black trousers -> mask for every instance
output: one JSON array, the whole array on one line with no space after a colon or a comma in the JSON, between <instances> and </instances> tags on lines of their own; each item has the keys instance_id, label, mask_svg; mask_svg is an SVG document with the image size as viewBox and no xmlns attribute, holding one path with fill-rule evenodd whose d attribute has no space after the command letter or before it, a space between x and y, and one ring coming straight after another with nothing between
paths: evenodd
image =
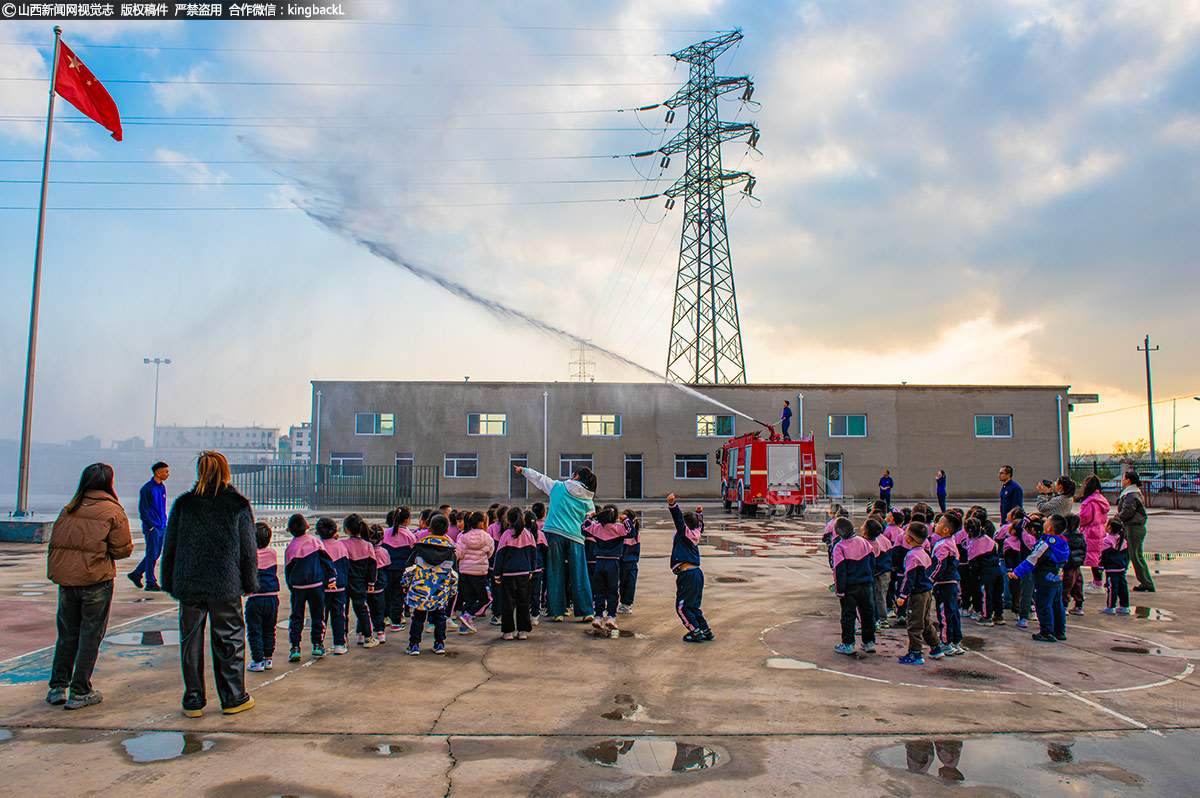
<instances>
[{"instance_id":1,"label":"black trousers","mask_svg":"<svg viewBox=\"0 0 1200 798\"><path fill-rule=\"evenodd\" d=\"M411 620L409 626L409 644L417 647L421 641L426 624L428 623L434 625L434 643L444 643L446 634L446 623L447 611L445 607L431 610L426 610L409 608L411 612Z\"/></svg>"},{"instance_id":2,"label":"black trousers","mask_svg":"<svg viewBox=\"0 0 1200 798\"><path fill-rule=\"evenodd\" d=\"M459 574L459 608L461 612L473 616L484 615L491 602L488 586L488 575L464 574Z\"/></svg>"},{"instance_id":3,"label":"black trousers","mask_svg":"<svg viewBox=\"0 0 1200 798\"><path fill-rule=\"evenodd\" d=\"M516 576L504 575L501 579L503 599L501 632L510 634L515 632L531 632L530 603L531 579L530 574Z\"/></svg>"},{"instance_id":4,"label":"black trousers","mask_svg":"<svg viewBox=\"0 0 1200 798\"><path fill-rule=\"evenodd\" d=\"M359 591L348 587L345 592L349 604L353 609L356 619L356 633L368 637L372 637L372 627L370 613L367 601L367 592Z\"/></svg>"},{"instance_id":5,"label":"black trousers","mask_svg":"<svg viewBox=\"0 0 1200 798\"><path fill-rule=\"evenodd\" d=\"M291 588L291 607L289 621L289 643L292 648L299 648L302 637L305 607L309 609L311 642L315 647L322 644L325 628L325 590L320 586L306 588Z\"/></svg>"},{"instance_id":6,"label":"black trousers","mask_svg":"<svg viewBox=\"0 0 1200 798\"><path fill-rule=\"evenodd\" d=\"M847 587L840 598L842 643L848 645L854 645L855 620L857 615L861 630L862 642L866 644L875 643L876 623L874 601L874 581Z\"/></svg>"},{"instance_id":7,"label":"black trousers","mask_svg":"<svg viewBox=\"0 0 1200 798\"><path fill-rule=\"evenodd\" d=\"M367 593L367 603L370 615L371 624L376 634L382 632L386 632L385 615L385 589Z\"/></svg>"},{"instance_id":8,"label":"black trousers","mask_svg":"<svg viewBox=\"0 0 1200 798\"><path fill-rule=\"evenodd\" d=\"M239 597L225 600L180 601L180 652L185 691L182 703L184 709L202 709L206 704L204 665L204 634L206 621L210 623L210 643L213 660L213 674L222 708L236 707L249 699L244 683L245 651L245 627L242 614L242 603Z\"/></svg>"},{"instance_id":9,"label":"black trousers","mask_svg":"<svg viewBox=\"0 0 1200 798\"><path fill-rule=\"evenodd\" d=\"M620 563L618 559L598 558L594 567L592 581L594 612L596 616L608 615L614 617L618 606Z\"/></svg>"},{"instance_id":10,"label":"black trousers","mask_svg":"<svg viewBox=\"0 0 1200 798\"><path fill-rule=\"evenodd\" d=\"M703 573L699 567L681 570L676 573L676 610L686 629L690 632L699 630L704 631L710 629L701 608L704 580Z\"/></svg>"},{"instance_id":11,"label":"black trousers","mask_svg":"<svg viewBox=\"0 0 1200 798\"><path fill-rule=\"evenodd\" d=\"M407 592L403 584L403 568L396 570L389 570L385 594L385 600L388 616L393 624L399 624L406 614L405 600Z\"/></svg>"},{"instance_id":12,"label":"black trousers","mask_svg":"<svg viewBox=\"0 0 1200 798\"><path fill-rule=\"evenodd\" d=\"M1003 593L1005 576L1002 569L997 565L976 570L976 578L982 589L984 595L983 616L994 621L1002 621L1004 608Z\"/></svg>"},{"instance_id":13,"label":"black trousers","mask_svg":"<svg viewBox=\"0 0 1200 798\"><path fill-rule=\"evenodd\" d=\"M346 593L344 589L333 591L325 591L324 602L326 621L332 635L333 645L347 645L347 610Z\"/></svg>"},{"instance_id":14,"label":"black trousers","mask_svg":"<svg viewBox=\"0 0 1200 798\"><path fill-rule=\"evenodd\" d=\"M57 639L49 684L50 689L69 689L72 695L83 695L91 692L91 678L98 655L100 645L106 632L113 593L113 579L88 586L60 586L56 621L57 627Z\"/></svg>"},{"instance_id":15,"label":"black trousers","mask_svg":"<svg viewBox=\"0 0 1200 798\"><path fill-rule=\"evenodd\" d=\"M246 599L244 610L248 640L252 661L257 662L273 658L276 640L276 625L278 616L279 600L277 596L255 596Z\"/></svg>"},{"instance_id":16,"label":"black trousers","mask_svg":"<svg viewBox=\"0 0 1200 798\"><path fill-rule=\"evenodd\" d=\"M638 560L628 561L622 560L620 564L619 585L619 595L620 603L630 607L634 602L638 572Z\"/></svg>"}]
</instances>

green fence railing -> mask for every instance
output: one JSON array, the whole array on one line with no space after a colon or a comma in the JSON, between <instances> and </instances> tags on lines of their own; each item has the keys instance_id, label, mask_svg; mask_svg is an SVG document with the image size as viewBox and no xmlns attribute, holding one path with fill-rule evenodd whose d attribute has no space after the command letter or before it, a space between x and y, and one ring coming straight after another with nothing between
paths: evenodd
<instances>
[{"instance_id":1,"label":"green fence railing","mask_svg":"<svg viewBox=\"0 0 1200 798\"><path fill-rule=\"evenodd\" d=\"M390 508L401 505L429 507L438 505L440 470L439 466L365 466L290 464L248 464L232 466L234 486L254 505L284 509L310 509L348 507Z\"/></svg>"}]
</instances>

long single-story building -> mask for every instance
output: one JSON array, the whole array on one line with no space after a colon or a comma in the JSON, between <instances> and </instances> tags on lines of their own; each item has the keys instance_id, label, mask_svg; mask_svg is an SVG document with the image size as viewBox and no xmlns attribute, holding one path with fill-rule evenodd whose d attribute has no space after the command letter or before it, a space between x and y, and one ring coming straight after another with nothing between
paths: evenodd
<instances>
[{"instance_id":1,"label":"long single-story building","mask_svg":"<svg viewBox=\"0 0 1200 798\"><path fill-rule=\"evenodd\" d=\"M822 492L832 498L876 497L883 470L890 470L897 498L932 497L937 470L946 471L950 497L986 497L998 494L997 467L1011 464L1017 479L1031 492L1036 481L1063 473L1069 450L1067 386L798 385L762 384L681 388L672 384L573 382L533 383L481 382L313 381L313 462L334 467L334 473L352 476L367 466L439 466L441 495L445 500L527 498L525 480L513 476L513 464L527 465L559 478L586 464L599 476L598 500L661 498L670 493L714 502L720 493L720 470L714 454L729 437L765 429L745 416L777 425L786 399L793 411L790 436L813 435Z\"/></svg>"}]
</instances>

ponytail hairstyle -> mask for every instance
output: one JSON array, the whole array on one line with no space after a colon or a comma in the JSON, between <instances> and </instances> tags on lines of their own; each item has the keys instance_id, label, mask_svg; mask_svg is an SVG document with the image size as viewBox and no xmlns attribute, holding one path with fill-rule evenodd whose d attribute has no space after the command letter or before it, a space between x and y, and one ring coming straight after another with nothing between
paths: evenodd
<instances>
[{"instance_id":1,"label":"ponytail hairstyle","mask_svg":"<svg viewBox=\"0 0 1200 798\"><path fill-rule=\"evenodd\" d=\"M447 516L449 528L457 528L457 525L459 517L459 511L451 510Z\"/></svg>"},{"instance_id":2,"label":"ponytail hairstyle","mask_svg":"<svg viewBox=\"0 0 1200 798\"><path fill-rule=\"evenodd\" d=\"M500 525L500 532L502 532L509 528L508 523L508 512L510 508L505 505L499 505L496 510L496 520Z\"/></svg>"},{"instance_id":3,"label":"ponytail hairstyle","mask_svg":"<svg viewBox=\"0 0 1200 798\"><path fill-rule=\"evenodd\" d=\"M966 530L968 538L973 539L980 537L983 533L983 526L977 517L970 514L963 523L963 529Z\"/></svg>"},{"instance_id":4,"label":"ponytail hairstyle","mask_svg":"<svg viewBox=\"0 0 1200 798\"><path fill-rule=\"evenodd\" d=\"M538 531L536 514L531 510L525 510L523 516L525 529L530 531L535 537Z\"/></svg>"},{"instance_id":5,"label":"ponytail hairstyle","mask_svg":"<svg viewBox=\"0 0 1200 798\"><path fill-rule=\"evenodd\" d=\"M356 513L352 513L345 517L343 523L343 528L350 537L355 538L361 538L365 539L369 534L369 529L360 515Z\"/></svg>"},{"instance_id":6,"label":"ponytail hairstyle","mask_svg":"<svg viewBox=\"0 0 1200 798\"><path fill-rule=\"evenodd\" d=\"M406 506L401 506L394 510L392 518L392 529L393 533L397 533L400 527L406 527L411 518L411 510Z\"/></svg>"},{"instance_id":7,"label":"ponytail hairstyle","mask_svg":"<svg viewBox=\"0 0 1200 798\"><path fill-rule=\"evenodd\" d=\"M615 524L618 519L618 508L613 504L606 504L596 515L596 521L603 525Z\"/></svg>"},{"instance_id":8,"label":"ponytail hairstyle","mask_svg":"<svg viewBox=\"0 0 1200 798\"><path fill-rule=\"evenodd\" d=\"M629 508L623 512L636 537L636 535L640 532L641 522L636 510Z\"/></svg>"},{"instance_id":9,"label":"ponytail hairstyle","mask_svg":"<svg viewBox=\"0 0 1200 798\"><path fill-rule=\"evenodd\" d=\"M1106 528L1109 534L1116 535L1123 545L1126 541L1125 530L1123 522L1119 518L1113 517L1107 521Z\"/></svg>"},{"instance_id":10,"label":"ponytail hairstyle","mask_svg":"<svg viewBox=\"0 0 1200 798\"><path fill-rule=\"evenodd\" d=\"M465 525L468 530L481 529L485 529L488 524L487 516L483 512L475 511L470 514L466 521Z\"/></svg>"},{"instance_id":11,"label":"ponytail hairstyle","mask_svg":"<svg viewBox=\"0 0 1200 798\"><path fill-rule=\"evenodd\" d=\"M374 545L379 545L382 541L384 533L384 527L380 524L371 524L368 528L367 540Z\"/></svg>"},{"instance_id":12,"label":"ponytail hairstyle","mask_svg":"<svg viewBox=\"0 0 1200 798\"><path fill-rule=\"evenodd\" d=\"M116 501L118 500L113 487L114 471L112 467L105 463L93 463L83 469L77 490L70 502L66 505L65 510L68 514L73 514L81 505L84 499L84 493L88 491L100 491L106 493Z\"/></svg>"},{"instance_id":13,"label":"ponytail hairstyle","mask_svg":"<svg viewBox=\"0 0 1200 798\"><path fill-rule=\"evenodd\" d=\"M994 538L997 531L995 524L990 519L982 518L984 519L979 519L983 533L989 537Z\"/></svg>"},{"instance_id":14,"label":"ponytail hairstyle","mask_svg":"<svg viewBox=\"0 0 1200 798\"><path fill-rule=\"evenodd\" d=\"M507 507L504 517L504 521L502 527L512 531L514 536L518 536L526 529L524 514L520 507Z\"/></svg>"}]
</instances>

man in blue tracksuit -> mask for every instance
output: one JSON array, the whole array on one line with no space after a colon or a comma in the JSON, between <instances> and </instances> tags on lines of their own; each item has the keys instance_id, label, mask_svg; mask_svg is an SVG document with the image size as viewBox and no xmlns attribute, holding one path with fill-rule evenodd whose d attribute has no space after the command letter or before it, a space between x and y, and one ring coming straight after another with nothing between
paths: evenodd
<instances>
[{"instance_id":1,"label":"man in blue tracksuit","mask_svg":"<svg viewBox=\"0 0 1200 798\"><path fill-rule=\"evenodd\" d=\"M155 567L161 553L167 520L165 482L169 476L169 466L164 462L160 461L151 466L153 478L143 485L139 493L139 511L145 543L144 557L137 567L126 576L139 588L143 587L142 579L145 578L145 591L161 591L155 573Z\"/></svg>"},{"instance_id":2,"label":"man in blue tracksuit","mask_svg":"<svg viewBox=\"0 0 1200 798\"><path fill-rule=\"evenodd\" d=\"M1062 569L1069 556L1069 545L1063 534L1066 528L1066 519L1060 515L1052 515L1044 521L1043 531L1038 538L1032 553L1009 573L1010 577L1020 578L1032 571L1034 584L1034 598L1040 631L1032 636L1033 640L1041 642L1066 641L1065 626L1065 607L1062 600Z\"/></svg>"},{"instance_id":3,"label":"man in blue tracksuit","mask_svg":"<svg viewBox=\"0 0 1200 798\"><path fill-rule=\"evenodd\" d=\"M890 475L890 470L885 470L884 474L879 482L879 492L880 500L885 502L887 511L891 511L891 493L894 483Z\"/></svg>"},{"instance_id":4,"label":"man in blue tracksuit","mask_svg":"<svg viewBox=\"0 0 1200 798\"><path fill-rule=\"evenodd\" d=\"M598 481L590 468L582 467L568 480L556 481L530 468L514 465L514 471L549 496L550 500L544 527L548 545L548 559L545 570L548 611L553 620L561 622L564 618L566 609L566 574L563 568L564 561L569 569L574 613L577 619L588 621L594 620L593 598L586 563L582 526L588 513L594 510L593 498Z\"/></svg>"},{"instance_id":5,"label":"man in blue tracksuit","mask_svg":"<svg viewBox=\"0 0 1200 798\"><path fill-rule=\"evenodd\" d=\"M781 431L782 439L786 441L791 441L789 430L792 416L792 412L789 401L785 399L781 417Z\"/></svg>"}]
</instances>

